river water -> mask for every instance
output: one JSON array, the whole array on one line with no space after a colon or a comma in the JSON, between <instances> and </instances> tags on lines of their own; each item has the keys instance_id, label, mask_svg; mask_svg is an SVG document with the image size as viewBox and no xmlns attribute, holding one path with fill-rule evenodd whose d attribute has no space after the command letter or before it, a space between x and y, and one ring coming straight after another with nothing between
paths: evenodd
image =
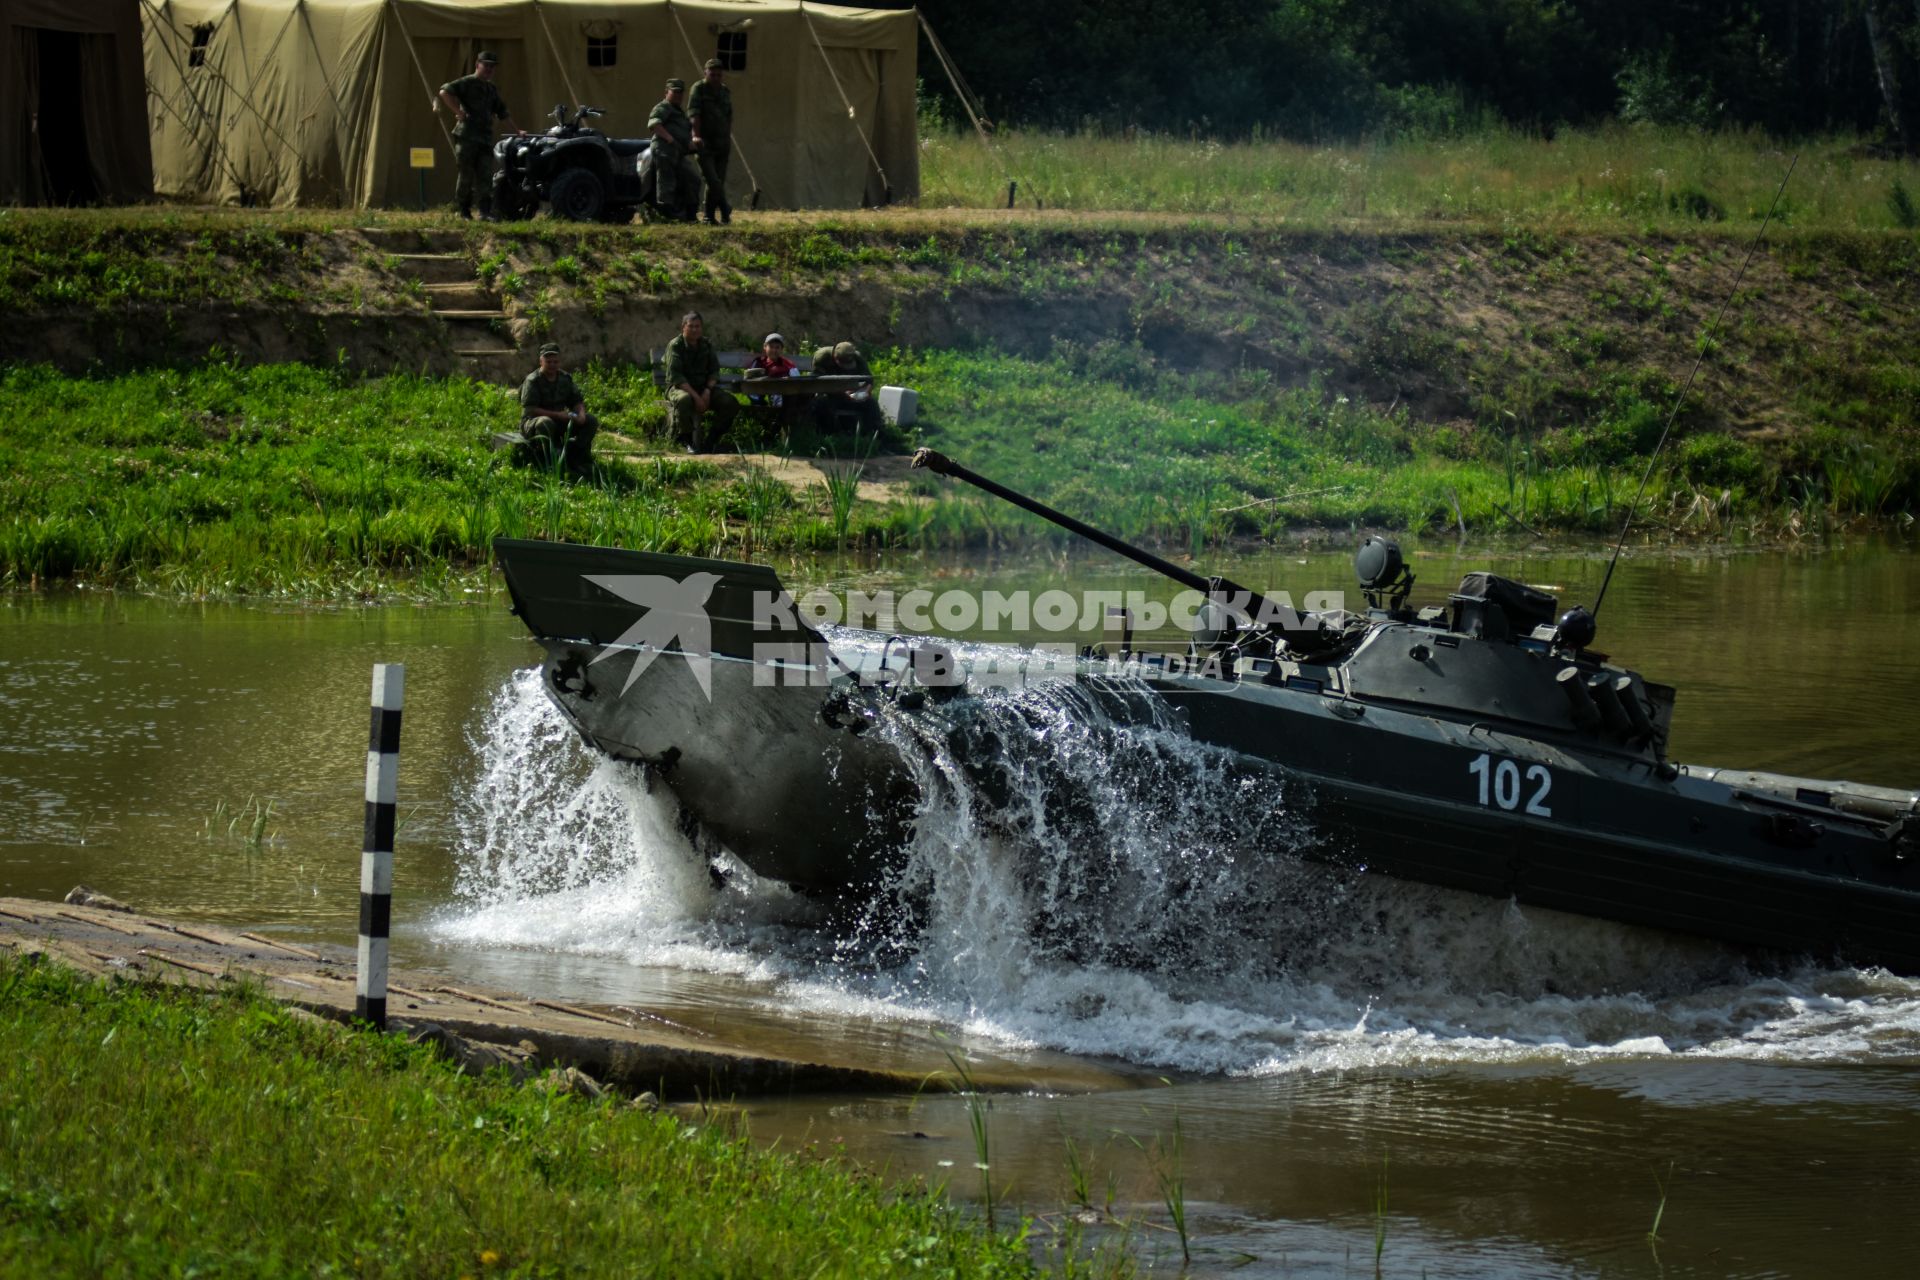
<instances>
[{"instance_id":1,"label":"river water","mask_svg":"<svg viewBox=\"0 0 1920 1280\"><path fill-rule=\"evenodd\" d=\"M1920 983L1883 973L1766 962L1702 943L1387 882L1336 883L1279 859L1260 873L1289 878L1291 908L1279 930L1152 890L1241 811L1231 785L1168 736L1119 744L1153 769L1115 769L1115 742L1085 736L1064 706L1028 708L1031 743L1095 794L1103 844L1146 886L1062 952L1031 923L1030 885L959 795L923 814L915 852L932 904L910 935L829 937L802 924L774 886L714 884L678 829L669 799L577 747L529 674L539 654L497 597L462 606L320 609L174 603L83 592L0 600L0 895L56 899L80 881L172 918L257 926L290 938L348 944L355 929L369 667L380 660L407 664L395 961L565 998L631 1003L892 1065L946 1055L1013 1065L1037 1087L993 1099L984 1113L992 1196L1055 1229L1126 1235L1154 1272L1181 1268L1167 1200L1184 1205L1197 1275L1302 1276L1374 1273L1412 1276L1908 1276L1920 1269ZM1597 648L1679 690L1671 752L1679 760L1907 787L1920 786L1920 556L1895 545L1809 552L1639 554L1622 563L1602 612ZM760 1139L836 1145L895 1176L925 1176L976 1202L983 1186L968 1101L932 1090L918 1096L751 1100L749 1126ZM1160 590L1142 573L1079 557L1053 564L810 563L782 568L794 587ZM1439 600L1464 570L1484 567L1588 601L1605 565L1594 556L1424 547L1416 603ZM1351 582L1346 556L1304 550L1218 561L1238 582L1297 591ZM1087 1059L1129 1088L1083 1093ZM1076 849L1050 847L1042 866L1071 875Z\"/></svg>"}]
</instances>

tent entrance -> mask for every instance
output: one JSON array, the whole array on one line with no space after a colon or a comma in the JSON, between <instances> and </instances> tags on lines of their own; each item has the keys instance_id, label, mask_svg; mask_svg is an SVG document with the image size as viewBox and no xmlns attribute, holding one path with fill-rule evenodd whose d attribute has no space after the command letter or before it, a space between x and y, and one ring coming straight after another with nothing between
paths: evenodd
<instances>
[{"instance_id":1,"label":"tent entrance","mask_svg":"<svg viewBox=\"0 0 1920 1280\"><path fill-rule=\"evenodd\" d=\"M96 38L71 32L31 27L36 75L30 83L35 114L29 153L39 173L42 199L47 204L61 206L96 204L101 201L88 148L88 88L82 68L82 41Z\"/></svg>"}]
</instances>

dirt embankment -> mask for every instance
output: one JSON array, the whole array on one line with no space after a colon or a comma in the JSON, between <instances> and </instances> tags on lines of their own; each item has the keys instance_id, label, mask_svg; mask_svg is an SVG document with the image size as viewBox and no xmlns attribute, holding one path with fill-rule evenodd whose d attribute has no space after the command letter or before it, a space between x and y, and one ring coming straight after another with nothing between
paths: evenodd
<instances>
[{"instance_id":1,"label":"dirt embankment","mask_svg":"<svg viewBox=\"0 0 1920 1280\"><path fill-rule=\"evenodd\" d=\"M694 308L723 347L747 347L777 329L795 350L850 337L871 346L980 347L1063 362L1073 376L1127 381L1142 365L1249 388L1310 384L1438 424L1564 425L1601 417L1632 397L1659 398L1684 380L1709 319L1732 296L1693 398L1695 421L1743 433L1788 434L1815 418L1907 432L1920 417L1920 246L1912 237L1775 235L1733 290L1749 233L1704 229L1696 238L1532 235L1480 230L1293 232L1273 227L1070 223L950 226L909 217L841 223L787 217L721 231L639 228L340 229L303 232L291 248L268 237L146 232L130 245L0 246L5 289L19 322L3 330L0 359L81 368L199 360L215 348L243 361L335 361L369 371L449 372L506 380L550 337L579 365L596 358L644 363ZM138 272L116 274L115 252L139 256Z\"/></svg>"}]
</instances>

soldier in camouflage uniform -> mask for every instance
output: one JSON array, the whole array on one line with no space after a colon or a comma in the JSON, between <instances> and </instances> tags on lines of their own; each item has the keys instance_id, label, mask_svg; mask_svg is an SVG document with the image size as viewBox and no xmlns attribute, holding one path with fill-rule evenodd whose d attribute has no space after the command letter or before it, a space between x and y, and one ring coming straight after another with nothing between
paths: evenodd
<instances>
[{"instance_id":1,"label":"soldier in camouflage uniform","mask_svg":"<svg viewBox=\"0 0 1920 1280\"><path fill-rule=\"evenodd\" d=\"M539 368L524 379L519 392L523 413L520 432L541 460L550 465L556 454L563 456L567 469L581 475L590 469L590 445L600 425L585 409L583 398L571 377L560 366L560 347L552 342L541 346Z\"/></svg>"},{"instance_id":2,"label":"soldier in camouflage uniform","mask_svg":"<svg viewBox=\"0 0 1920 1280\"><path fill-rule=\"evenodd\" d=\"M726 198L726 183L731 154L733 108L730 89L724 85L724 65L718 57L706 61L704 78L692 88L687 108L692 125L692 143L706 184L704 220L710 224L717 222L730 223L732 209Z\"/></svg>"},{"instance_id":3,"label":"soldier in camouflage uniform","mask_svg":"<svg viewBox=\"0 0 1920 1280\"><path fill-rule=\"evenodd\" d=\"M729 429L740 405L731 393L717 386L720 368L716 352L704 335L702 317L696 311L684 315L680 334L667 345L664 362L664 380L668 393L670 420L675 438L686 441L688 452L703 453L708 442L717 442ZM711 411L715 427L710 437L702 435L701 416Z\"/></svg>"},{"instance_id":4,"label":"soldier in camouflage uniform","mask_svg":"<svg viewBox=\"0 0 1920 1280\"><path fill-rule=\"evenodd\" d=\"M513 121L499 89L493 82L498 60L493 52L478 53L473 73L442 85L438 97L456 120L453 130L457 171L455 201L462 218L471 218L476 195L482 217L491 217L492 197L493 120L504 119L510 131L524 133Z\"/></svg>"},{"instance_id":5,"label":"soldier in camouflage uniform","mask_svg":"<svg viewBox=\"0 0 1920 1280\"><path fill-rule=\"evenodd\" d=\"M864 386L856 390L816 396L812 405L816 429L824 434L836 431L843 420L851 416L857 427L878 434L885 421L872 393L872 370L855 344L844 340L833 347L820 347L815 354L813 372L816 376L857 376L868 380Z\"/></svg>"},{"instance_id":6,"label":"soldier in camouflage uniform","mask_svg":"<svg viewBox=\"0 0 1920 1280\"><path fill-rule=\"evenodd\" d=\"M684 80L674 78L666 81L664 100L651 109L648 124L655 154L656 202L662 212L674 217L679 206L681 183L692 183L696 200L700 177L690 157L693 133L693 124L681 105L685 90Z\"/></svg>"}]
</instances>

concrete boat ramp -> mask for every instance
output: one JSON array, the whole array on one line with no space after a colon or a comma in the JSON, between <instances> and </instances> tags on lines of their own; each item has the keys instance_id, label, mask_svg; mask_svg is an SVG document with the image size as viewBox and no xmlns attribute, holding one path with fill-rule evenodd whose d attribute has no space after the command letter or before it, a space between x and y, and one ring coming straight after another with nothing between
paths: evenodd
<instances>
[{"instance_id":1,"label":"concrete boat ramp","mask_svg":"<svg viewBox=\"0 0 1920 1280\"><path fill-rule=\"evenodd\" d=\"M437 1043L441 1050L475 1072L498 1065L522 1076L554 1068L637 1096L644 1092L668 1102L723 1101L799 1093L900 1093L958 1085L948 1054L962 1052L955 1042L926 1027L888 1027L885 1035L835 1036L717 1010L710 1018L677 1006L671 1016L640 1005L562 1001L394 969L388 985L388 1030ZM0 946L20 954L41 954L96 976L173 983L208 989L241 982L253 984L271 998L345 1024L355 1009L355 954L348 948L297 944L256 932L160 919L78 889L63 903L0 897ZM1161 1083L1158 1074L1054 1054L996 1054L968 1045L963 1062L976 1087L1000 1091L1075 1093L1146 1087Z\"/></svg>"}]
</instances>

